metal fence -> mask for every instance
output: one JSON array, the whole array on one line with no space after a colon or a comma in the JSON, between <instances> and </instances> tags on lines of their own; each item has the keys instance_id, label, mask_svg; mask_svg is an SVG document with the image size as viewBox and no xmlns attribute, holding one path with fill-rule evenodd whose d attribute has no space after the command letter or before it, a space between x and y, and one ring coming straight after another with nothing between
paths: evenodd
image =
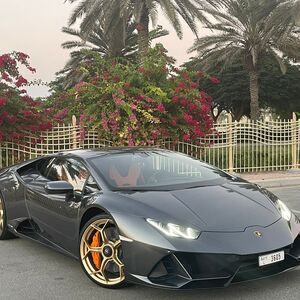
<instances>
[{"instance_id":1,"label":"metal fence","mask_svg":"<svg viewBox=\"0 0 300 300\"><path fill-rule=\"evenodd\" d=\"M162 141L158 143L160 147L177 151L188 154L230 172L249 172L264 171L285 170L299 167L300 139L300 120L297 120L294 113L293 118L289 120L254 122L249 121L245 122L232 122L230 116L227 122L215 124L213 133L200 141L200 145L180 141L176 144L172 141ZM42 133L40 141L36 143L29 136L23 144L10 143L6 143L0 146L0 168L22 161L39 156L67 150L106 147L112 146L111 142L101 138L96 130L90 130L85 132L85 139L80 138L82 129L76 123L76 119L74 116L72 124L64 125L59 125L48 131Z\"/></svg>"}]
</instances>

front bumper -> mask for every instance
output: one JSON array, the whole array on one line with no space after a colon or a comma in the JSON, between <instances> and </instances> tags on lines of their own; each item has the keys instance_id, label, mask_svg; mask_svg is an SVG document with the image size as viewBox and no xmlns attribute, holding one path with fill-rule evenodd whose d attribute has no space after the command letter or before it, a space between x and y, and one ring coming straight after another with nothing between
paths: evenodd
<instances>
[{"instance_id":1,"label":"front bumper","mask_svg":"<svg viewBox=\"0 0 300 300\"><path fill-rule=\"evenodd\" d=\"M263 267L259 267L258 262L258 256L267 253L262 253L247 255L215 254L199 253L172 252L161 259L155 266L148 276L141 276L130 274L131 281L163 288L176 289L208 288L217 287L225 287L233 283L263 278L278 274L300 265L300 234L296 239L293 244L287 247L279 249L274 249L274 252L284 250L285 254L285 260L280 262L269 265Z\"/></svg>"},{"instance_id":2,"label":"front bumper","mask_svg":"<svg viewBox=\"0 0 300 300\"><path fill-rule=\"evenodd\" d=\"M148 224L143 218L135 216L126 217L122 214L114 213L114 217L119 227L120 233L123 238L122 243L123 254L122 258L125 265L125 275L128 282L172 289L184 289L218 287L225 287L233 283L267 277L283 272L300 265L300 220L294 215L289 223L282 218L267 227L250 226L241 232L215 232L203 231L197 240L188 240L177 238L169 238ZM258 256L275 252L285 250L285 260L277 263L262 267L258 266ZM263 234L260 238L255 235L256 230Z\"/></svg>"}]
</instances>

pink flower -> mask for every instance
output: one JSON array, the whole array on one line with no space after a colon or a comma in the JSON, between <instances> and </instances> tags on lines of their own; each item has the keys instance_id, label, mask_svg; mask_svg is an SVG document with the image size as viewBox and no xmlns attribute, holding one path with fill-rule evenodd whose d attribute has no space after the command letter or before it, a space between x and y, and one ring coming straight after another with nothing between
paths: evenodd
<instances>
[{"instance_id":1,"label":"pink flower","mask_svg":"<svg viewBox=\"0 0 300 300\"><path fill-rule=\"evenodd\" d=\"M220 84L221 81L216 77L215 76L211 76L210 78L209 76L209 80L214 84Z\"/></svg>"},{"instance_id":2,"label":"pink flower","mask_svg":"<svg viewBox=\"0 0 300 300\"><path fill-rule=\"evenodd\" d=\"M199 86L197 83L193 82L192 82L190 86L192 89L197 89Z\"/></svg>"},{"instance_id":3,"label":"pink flower","mask_svg":"<svg viewBox=\"0 0 300 300\"><path fill-rule=\"evenodd\" d=\"M177 124L177 118L175 117L174 116L171 120L171 124L172 126L176 126Z\"/></svg>"},{"instance_id":4,"label":"pink flower","mask_svg":"<svg viewBox=\"0 0 300 300\"><path fill-rule=\"evenodd\" d=\"M156 140L158 138L159 134L160 133L156 130L152 130L151 135L153 140Z\"/></svg>"},{"instance_id":5,"label":"pink flower","mask_svg":"<svg viewBox=\"0 0 300 300\"><path fill-rule=\"evenodd\" d=\"M0 97L0 107L2 107L6 105L7 101L5 98Z\"/></svg>"},{"instance_id":6,"label":"pink flower","mask_svg":"<svg viewBox=\"0 0 300 300\"><path fill-rule=\"evenodd\" d=\"M85 139L85 133L86 135L85 129L86 128L82 127L80 129L80 139L83 140Z\"/></svg>"},{"instance_id":7,"label":"pink flower","mask_svg":"<svg viewBox=\"0 0 300 300\"><path fill-rule=\"evenodd\" d=\"M150 97L146 97L146 101L149 103L152 103L153 101L154 100Z\"/></svg>"},{"instance_id":8,"label":"pink flower","mask_svg":"<svg viewBox=\"0 0 300 300\"><path fill-rule=\"evenodd\" d=\"M134 123L138 120L137 119L135 114L131 114L129 117L129 121L132 123Z\"/></svg>"},{"instance_id":9,"label":"pink flower","mask_svg":"<svg viewBox=\"0 0 300 300\"><path fill-rule=\"evenodd\" d=\"M184 142L186 142L190 141L190 134L184 134L183 137Z\"/></svg>"},{"instance_id":10,"label":"pink flower","mask_svg":"<svg viewBox=\"0 0 300 300\"><path fill-rule=\"evenodd\" d=\"M166 111L166 110L163 104L158 104L157 106L157 110L162 113L165 113Z\"/></svg>"},{"instance_id":11,"label":"pink flower","mask_svg":"<svg viewBox=\"0 0 300 300\"><path fill-rule=\"evenodd\" d=\"M128 142L128 146L132 147L135 146L135 142L131 139L129 139Z\"/></svg>"},{"instance_id":12,"label":"pink flower","mask_svg":"<svg viewBox=\"0 0 300 300\"><path fill-rule=\"evenodd\" d=\"M15 83L17 87L19 87L28 83L28 82L23 76L19 76L17 79L16 83Z\"/></svg>"},{"instance_id":13,"label":"pink flower","mask_svg":"<svg viewBox=\"0 0 300 300\"><path fill-rule=\"evenodd\" d=\"M133 103L131 105L131 109L136 110L137 109L137 105Z\"/></svg>"},{"instance_id":14,"label":"pink flower","mask_svg":"<svg viewBox=\"0 0 300 300\"><path fill-rule=\"evenodd\" d=\"M32 116L33 114L33 112L28 110L24 110L26 111L23 111L23 115L26 117Z\"/></svg>"},{"instance_id":15,"label":"pink flower","mask_svg":"<svg viewBox=\"0 0 300 300\"><path fill-rule=\"evenodd\" d=\"M201 127L196 127L194 130L195 135L199 137L203 137L205 135L201 129L199 128Z\"/></svg>"},{"instance_id":16,"label":"pink flower","mask_svg":"<svg viewBox=\"0 0 300 300\"><path fill-rule=\"evenodd\" d=\"M68 108L64 108L64 109L58 112L54 117L54 118L58 120L62 120L66 117L69 112L69 109Z\"/></svg>"},{"instance_id":17,"label":"pink flower","mask_svg":"<svg viewBox=\"0 0 300 300\"><path fill-rule=\"evenodd\" d=\"M190 103L188 106L189 110L192 111L196 110L197 109L197 105L193 103Z\"/></svg>"},{"instance_id":18,"label":"pink flower","mask_svg":"<svg viewBox=\"0 0 300 300\"><path fill-rule=\"evenodd\" d=\"M138 101L140 101L144 100L144 96L140 95L138 95L134 98Z\"/></svg>"},{"instance_id":19,"label":"pink flower","mask_svg":"<svg viewBox=\"0 0 300 300\"><path fill-rule=\"evenodd\" d=\"M121 106L124 105L125 102L123 102L125 101L120 98L115 96L113 96L114 101L117 106Z\"/></svg>"},{"instance_id":20,"label":"pink flower","mask_svg":"<svg viewBox=\"0 0 300 300\"><path fill-rule=\"evenodd\" d=\"M9 77L8 73L4 72L2 72L1 77L2 75L2 79L8 82L11 82L11 78Z\"/></svg>"},{"instance_id":21,"label":"pink flower","mask_svg":"<svg viewBox=\"0 0 300 300\"><path fill-rule=\"evenodd\" d=\"M208 94L203 91L201 91L200 94L201 99L205 100L209 97Z\"/></svg>"},{"instance_id":22,"label":"pink flower","mask_svg":"<svg viewBox=\"0 0 300 300\"><path fill-rule=\"evenodd\" d=\"M4 60L2 55L0 55L0 68L4 68L5 64L5 60Z\"/></svg>"},{"instance_id":23,"label":"pink flower","mask_svg":"<svg viewBox=\"0 0 300 300\"><path fill-rule=\"evenodd\" d=\"M36 73L36 69L34 68L29 66L28 69L30 71L33 73Z\"/></svg>"},{"instance_id":24,"label":"pink flower","mask_svg":"<svg viewBox=\"0 0 300 300\"><path fill-rule=\"evenodd\" d=\"M29 57L27 54L20 52L17 53L18 60L20 60L22 62L26 62L26 61Z\"/></svg>"},{"instance_id":25,"label":"pink flower","mask_svg":"<svg viewBox=\"0 0 300 300\"><path fill-rule=\"evenodd\" d=\"M188 104L188 100L186 99L182 99L181 102L182 105L185 106Z\"/></svg>"},{"instance_id":26,"label":"pink flower","mask_svg":"<svg viewBox=\"0 0 300 300\"><path fill-rule=\"evenodd\" d=\"M44 113L48 114L52 113L53 109L52 108L48 108L44 110Z\"/></svg>"},{"instance_id":27,"label":"pink flower","mask_svg":"<svg viewBox=\"0 0 300 300\"><path fill-rule=\"evenodd\" d=\"M86 115L82 114L80 116L80 123L84 122L85 118L85 116Z\"/></svg>"},{"instance_id":28,"label":"pink flower","mask_svg":"<svg viewBox=\"0 0 300 300\"><path fill-rule=\"evenodd\" d=\"M177 103L179 99L179 96L176 96L176 95L172 97L172 101L173 103Z\"/></svg>"},{"instance_id":29,"label":"pink flower","mask_svg":"<svg viewBox=\"0 0 300 300\"><path fill-rule=\"evenodd\" d=\"M193 119L192 115L185 113L184 113L183 117L186 123L188 124L192 124L193 123Z\"/></svg>"},{"instance_id":30,"label":"pink flower","mask_svg":"<svg viewBox=\"0 0 300 300\"><path fill-rule=\"evenodd\" d=\"M183 89L187 88L186 87L186 84L184 82L180 82L177 87L182 90Z\"/></svg>"},{"instance_id":31,"label":"pink flower","mask_svg":"<svg viewBox=\"0 0 300 300\"><path fill-rule=\"evenodd\" d=\"M45 123L44 123L39 126L39 130L43 131L47 130L52 129L52 123L51 122L47 122Z\"/></svg>"},{"instance_id":32,"label":"pink flower","mask_svg":"<svg viewBox=\"0 0 300 300\"><path fill-rule=\"evenodd\" d=\"M208 114L210 111L211 107L207 104L202 104L201 109L202 113L204 114Z\"/></svg>"},{"instance_id":33,"label":"pink flower","mask_svg":"<svg viewBox=\"0 0 300 300\"><path fill-rule=\"evenodd\" d=\"M105 131L109 131L108 122L108 120L106 115L103 111L101 114L101 124L104 130Z\"/></svg>"}]
</instances>

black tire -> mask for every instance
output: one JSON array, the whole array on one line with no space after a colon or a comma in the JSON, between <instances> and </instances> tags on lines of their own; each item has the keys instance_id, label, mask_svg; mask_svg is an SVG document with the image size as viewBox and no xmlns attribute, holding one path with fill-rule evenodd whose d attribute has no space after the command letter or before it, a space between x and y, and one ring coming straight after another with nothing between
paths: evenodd
<instances>
[{"instance_id":1,"label":"black tire","mask_svg":"<svg viewBox=\"0 0 300 300\"><path fill-rule=\"evenodd\" d=\"M5 203L3 198L0 193L0 240L5 240L13 238L14 236L8 229L7 225L6 210Z\"/></svg>"},{"instance_id":2,"label":"black tire","mask_svg":"<svg viewBox=\"0 0 300 300\"><path fill-rule=\"evenodd\" d=\"M119 289L128 286L125 279L124 270L124 265L121 260L122 251L118 231L111 217L105 214L99 214L88 221L81 230L78 250L79 252L80 264L86 274L89 278L91 280L102 287L110 289ZM92 248L99 250L96 252L90 250ZM96 241L96 245L92 244Z\"/></svg>"}]
</instances>

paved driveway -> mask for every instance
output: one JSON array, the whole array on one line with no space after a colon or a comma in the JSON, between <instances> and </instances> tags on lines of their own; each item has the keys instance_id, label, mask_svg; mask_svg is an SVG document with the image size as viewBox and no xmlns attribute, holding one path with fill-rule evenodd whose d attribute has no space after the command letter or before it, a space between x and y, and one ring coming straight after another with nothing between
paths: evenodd
<instances>
[{"instance_id":1,"label":"paved driveway","mask_svg":"<svg viewBox=\"0 0 300 300\"><path fill-rule=\"evenodd\" d=\"M0 242L0 299L7 300L19 299L28 300L34 300L47 299L51 300L60 299L69 299L73 300L82 299L94 299L101 300L120 299L124 300L169 299L175 300L196 299L268 299L300 299L300 268L271 278L235 285L225 289L198 290L188 291L174 291L162 290L138 286L133 286L129 288L121 290L108 290L98 287L94 284L85 276L81 270L78 262L72 259L38 244L30 241L18 239ZM287 188L273 189L271 190L281 198L289 203L290 207L298 211L300 217L300 188Z\"/></svg>"}]
</instances>

